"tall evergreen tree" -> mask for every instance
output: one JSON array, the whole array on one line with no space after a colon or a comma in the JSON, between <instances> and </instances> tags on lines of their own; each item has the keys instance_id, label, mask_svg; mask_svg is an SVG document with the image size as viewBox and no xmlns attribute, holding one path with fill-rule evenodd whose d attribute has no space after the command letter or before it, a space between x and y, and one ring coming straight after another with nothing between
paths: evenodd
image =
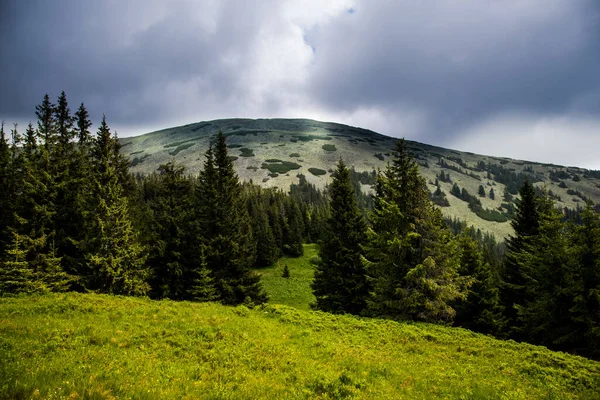
<instances>
[{"instance_id":1,"label":"tall evergreen tree","mask_svg":"<svg viewBox=\"0 0 600 400\"><path fill-rule=\"evenodd\" d=\"M377 179L374 207L370 217L372 228L367 232L368 240L365 248L366 266L373 283L373 296L370 302L371 313L388 317L447 323L452 322L455 312L449 303L465 296L469 280L458 276L459 256L457 245L450 232L444 225L441 213L429 200L429 193L424 180L419 174L417 165L409 155L405 144L403 140L398 142L393 162Z\"/></svg>"},{"instance_id":2,"label":"tall evergreen tree","mask_svg":"<svg viewBox=\"0 0 600 400\"><path fill-rule=\"evenodd\" d=\"M152 246L148 263L152 269L152 295L157 298L169 298L177 300L211 300L209 294L212 288L212 282L201 253L194 252L197 245L192 230L192 182L183 175L185 169L172 162L159 166L159 175L152 176L146 180L152 180L155 186L153 195L147 200L152 211ZM198 285L209 286L204 288Z\"/></svg>"},{"instance_id":3,"label":"tall evergreen tree","mask_svg":"<svg viewBox=\"0 0 600 400\"><path fill-rule=\"evenodd\" d=\"M49 95L45 93L42 103L36 106L36 114L38 121L38 134L40 138L40 141L48 152L50 152L52 148L56 143L57 137L56 124L54 118L54 110L55 106L51 103Z\"/></svg>"},{"instance_id":4,"label":"tall evergreen tree","mask_svg":"<svg viewBox=\"0 0 600 400\"><path fill-rule=\"evenodd\" d=\"M87 277L88 288L104 293L131 295L146 295L150 288L147 282L149 272L145 264L145 252L132 225L129 213L128 202L119 179L114 161L114 153L115 143L104 117L103 117L92 152L94 165L96 173L93 177L94 187L89 215L89 227L86 245L89 273Z\"/></svg>"},{"instance_id":5,"label":"tall evergreen tree","mask_svg":"<svg viewBox=\"0 0 600 400\"><path fill-rule=\"evenodd\" d=\"M25 258L26 252L22 249L25 247L22 242L23 240L21 236L13 231L13 240L4 257L0 258L0 295L9 294L30 293L41 290L43 286L40 282L36 282L36 278L34 272L30 267Z\"/></svg>"},{"instance_id":6,"label":"tall evergreen tree","mask_svg":"<svg viewBox=\"0 0 600 400\"><path fill-rule=\"evenodd\" d=\"M205 250L206 264L212 273L220 302L227 304L239 304L245 302L257 304L267 300L260 284L259 276L250 269L256 258L256 243L252 235L252 229L241 186L234 170L232 160L228 157L225 136L219 131L213 154L212 148L207 151L204 171L201 173L197 191L201 241Z\"/></svg>"},{"instance_id":7,"label":"tall evergreen tree","mask_svg":"<svg viewBox=\"0 0 600 400\"><path fill-rule=\"evenodd\" d=\"M13 184L12 163L10 147L4 131L4 122L2 122L0 129L0 260L5 253L11 241L9 228L12 224L12 219L14 196Z\"/></svg>"},{"instance_id":8,"label":"tall evergreen tree","mask_svg":"<svg viewBox=\"0 0 600 400\"><path fill-rule=\"evenodd\" d=\"M54 109L54 119L57 132L57 143L51 154L52 162L52 173L56 189L54 226L56 230L56 253L62 260L62 264L65 270L72 274L78 274L80 267L84 262L84 258L77 244L83 239L83 212L80 200L80 192L83 187L82 183L87 180L82 169L82 159L78 153L74 141L76 134L74 128L75 118L71 115L66 95L64 90L57 99L57 103Z\"/></svg>"},{"instance_id":9,"label":"tall evergreen tree","mask_svg":"<svg viewBox=\"0 0 600 400\"><path fill-rule=\"evenodd\" d=\"M14 151L13 165L21 178L16 183L22 193L17 198L14 216L13 230L21 238L22 249L25 253L25 260L38 281L42 282L47 290L54 291L66 291L72 278L63 270L61 257L56 252L56 208L57 190L52 153L55 149L56 142L47 143L46 140L55 140L53 113L53 106L49 105L49 100L46 95L42 104L38 107L38 129L35 133L36 138L30 125L27 130L27 137L22 151ZM13 143L21 143L21 138L17 140L13 139ZM18 134L16 130L12 136L16 138ZM37 142L41 142L41 146L37 148Z\"/></svg>"},{"instance_id":10,"label":"tall evergreen tree","mask_svg":"<svg viewBox=\"0 0 600 400\"><path fill-rule=\"evenodd\" d=\"M286 222L284 225L284 246L284 251L291 256L296 257L302 256L304 252L302 244L304 228L303 219L301 211L296 201L293 198L289 197L285 199L285 210Z\"/></svg>"},{"instance_id":11,"label":"tall evergreen tree","mask_svg":"<svg viewBox=\"0 0 600 400\"><path fill-rule=\"evenodd\" d=\"M333 176L330 207L331 216L328 220L328 233L319 251L320 260L316 267L314 280L311 286L316 299L315 307L321 310L336 313L344 313L359 314L365 309L370 290L361 256L361 246L366 242L366 224L358 207L354 191L350 179L349 171L341 159Z\"/></svg>"},{"instance_id":12,"label":"tall evergreen tree","mask_svg":"<svg viewBox=\"0 0 600 400\"><path fill-rule=\"evenodd\" d=\"M504 325L503 312L499 295L499 280L489 263L484 260L483 252L473 238L472 227L461 233L459 237L460 248L462 252L459 273L464 276L469 276L473 278L473 283L468 292L467 298L455 305L456 312L455 325L480 332L498 335L502 330Z\"/></svg>"},{"instance_id":13,"label":"tall evergreen tree","mask_svg":"<svg viewBox=\"0 0 600 400\"><path fill-rule=\"evenodd\" d=\"M526 279L525 290L525 302L517 306L519 337L533 343L540 344L559 349L568 350L574 346L579 338L577 326L573 322L570 309L574 306L572 291L574 287L574 279L573 250L571 243L570 233L562 221L562 214L554 206L552 200L543 192L537 199L539 220L537 235L531 237L520 254L522 276Z\"/></svg>"},{"instance_id":14,"label":"tall evergreen tree","mask_svg":"<svg viewBox=\"0 0 600 400\"><path fill-rule=\"evenodd\" d=\"M526 287L528 282L523 270L524 254L531 243L539 233L539 207L535 190L532 184L526 181L519 190L520 198L516 205L516 213L511 225L515 233L506 239L507 251L502 273L501 298L504 308L508 332L511 337L516 339L520 338L518 332L521 326L517 316L517 308L525 303L527 299Z\"/></svg>"},{"instance_id":15,"label":"tall evergreen tree","mask_svg":"<svg viewBox=\"0 0 600 400\"><path fill-rule=\"evenodd\" d=\"M253 235L256 241L256 257L255 266L262 267L271 265L276 261L280 254L280 250L275 241L275 237L272 229L269 223L269 214L268 216L269 201L267 193L260 187L256 187L247 189L249 198L248 205L249 212L252 222Z\"/></svg>"},{"instance_id":16,"label":"tall evergreen tree","mask_svg":"<svg viewBox=\"0 0 600 400\"><path fill-rule=\"evenodd\" d=\"M582 212L582 224L575 229L573 244L573 254L575 265L573 276L574 282L572 289L573 305L570 311L573 319L578 326L579 337L573 350L596 359L600 359L600 214L593 207L592 203L588 202Z\"/></svg>"}]
</instances>

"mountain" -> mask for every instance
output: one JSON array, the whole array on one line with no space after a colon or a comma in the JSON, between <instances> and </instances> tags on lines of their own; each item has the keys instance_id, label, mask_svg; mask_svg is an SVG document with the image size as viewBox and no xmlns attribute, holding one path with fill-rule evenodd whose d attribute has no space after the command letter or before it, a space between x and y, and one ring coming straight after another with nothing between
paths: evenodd
<instances>
[{"instance_id":1,"label":"mountain","mask_svg":"<svg viewBox=\"0 0 600 400\"><path fill-rule=\"evenodd\" d=\"M298 182L297 174L304 174L308 181L322 188L330 181L335 162L341 158L358 172L375 170L384 167L391 158L396 139L368 130L341 124L302 119L224 119L191 124L162 130L135 137L121 139L123 153L130 157L132 173L151 174L162 164L172 160L185 167L188 174L196 174L202 169L205 152L219 130L224 133L239 176L244 180L260 184L265 187L276 187L286 190L290 184ZM447 200L438 199L445 216L463 220L502 239L512 231L509 222L517 191L523 181L527 178L538 187L545 187L555 200L558 207L575 210L588 199L598 203L600 199L600 171L592 171L576 167L569 167L481 155L438 147L407 140L408 148L417 161L432 193L436 191L436 178ZM455 183L460 191L460 198L450 194ZM370 188L369 180L364 177L363 190L367 192ZM490 198L491 188L495 198Z\"/></svg>"}]
</instances>

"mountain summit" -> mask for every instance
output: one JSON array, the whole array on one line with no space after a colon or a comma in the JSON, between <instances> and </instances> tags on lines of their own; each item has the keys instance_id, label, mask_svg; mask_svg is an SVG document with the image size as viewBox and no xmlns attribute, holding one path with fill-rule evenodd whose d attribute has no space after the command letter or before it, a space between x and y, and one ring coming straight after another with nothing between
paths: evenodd
<instances>
[{"instance_id":1,"label":"mountain summit","mask_svg":"<svg viewBox=\"0 0 600 400\"><path fill-rule=\"evenodd\" d=\"M239 178L265 186L287 190L292 183L297 183L299 174L304 175L309 183L321 188L329 183L335 164L340 158L357 172L371 172L383 167L391 158L396 139L369 130L336 123L322 122L306 119L222 119L196 123L162 130L135 137L121 138L123 153L131 158L131 172L145 175L154 172L160 165L172 160L185 167L187 174L197 174L202 168L205 152L220 130L226 136L230 155L233 159ZM574 211L588 199L597 203L600 199L600 171L481 155L442 148L407 140L409 150L417 161L437 204L441 206L445 216L460 219L502 239L511 233L510 220L519 186L527 179L537 187L545 188L559 207ZM366 179L362 182L364 191L370 190L370 182Z\"/></svg>"}]
</instances>

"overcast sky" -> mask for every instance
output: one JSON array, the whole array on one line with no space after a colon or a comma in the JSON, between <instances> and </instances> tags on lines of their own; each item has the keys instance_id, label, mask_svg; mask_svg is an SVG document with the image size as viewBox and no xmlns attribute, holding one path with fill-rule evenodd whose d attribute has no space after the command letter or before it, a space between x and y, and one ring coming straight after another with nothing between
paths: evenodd
<instances>
[{"instance_id":1,"label":"overcast sky","mask_svg":"<svg viewBox=\"0 0 600 400\"><path fill-rule=\"evenodd\" d=\"M65 89L73 112L83 100L96 122L104 112L110 125L125 137L202 120L239 117L256 118L293 117L339 122L370 129L381 133L478 153L600 169L600 1L596 0L327 0L269 1L103 0L0 0L0 119L22 125L34 119L34 109L46 92L54 99Z\"/></svg>"}]
</instances>

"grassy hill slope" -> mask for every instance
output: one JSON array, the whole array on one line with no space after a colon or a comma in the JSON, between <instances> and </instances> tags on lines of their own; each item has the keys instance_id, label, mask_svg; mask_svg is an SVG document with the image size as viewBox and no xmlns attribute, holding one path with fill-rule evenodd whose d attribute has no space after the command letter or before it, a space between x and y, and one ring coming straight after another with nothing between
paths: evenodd
<instances>
[{"instance_id":1,"label":"grassy hill slope","mask_svg":"<svg viewBox=\"0 0 600 400\"><path fill-rule=\"evenodd\" d=\"M367 130L339 124L302 119L223 119L192 124L163 130L136 137L120 139L123 145L122 151L132 160L131 172L145 174L155 172L159 165L174 160L185 167L188 173L197 174L203 165L205 151L220 129L225 135L238 173L242 179L260 184L265 187L277 187L287 190L290 184L298 182L296 174L303 173L310 182L321 188L330 181L335 162L341 158L360 172L383 168L390 159L396 139ZM525 176L539 186L546 186L552 193L560 207L575 208L588 198L600 203L600 172L573 167L567 167L473 154L408 141L409 149L420 164L421 173L426 179L433 193L435 178L442 172L451 176L451 182L439 182L451 205L442 209L446 216L459 218L502 239L511 232L510 223L486 220L471 211L466 202L451 195L450 191L454 182L476 197L481 184L487 193L494 188L495 198L479 197L483 208L506 214L514 201L502 199L506 185L513 188Z\"/></svg>"},{"instance_id":2,"label":"grassy hill slope","mask_svg":"<svg viewBox=\"0 0 600 400\"><path fill-rule=\"evenodd\" d=\"M0 298L0 398L138 399L195 398L212 399L295 398L454 398L473 399L598 398L600 394L600 363L530 345L501 341L460 329L417 323L400 323L305 311L281 305L269 305L250 310L242 306L234 308L211 303L156 301L146 299L70 293L32 297Z\"/></svg>"}]
</instances>

